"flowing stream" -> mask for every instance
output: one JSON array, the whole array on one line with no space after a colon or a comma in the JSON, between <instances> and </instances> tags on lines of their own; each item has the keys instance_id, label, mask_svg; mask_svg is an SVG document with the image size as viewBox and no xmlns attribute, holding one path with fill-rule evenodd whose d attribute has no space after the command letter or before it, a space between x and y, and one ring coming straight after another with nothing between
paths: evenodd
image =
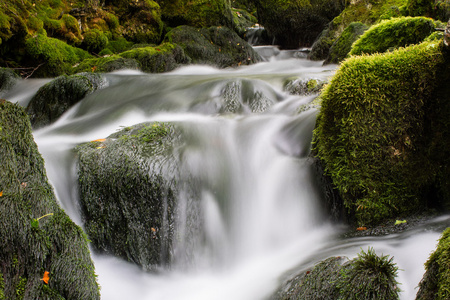
<instances>
[{"instance_id":1,"label":"flowing stream","mask_svg":"<svg viewBox=\"0 0 450 300\"><path fill-rule=\"evenodd\" d=\"M329 222L321 202L321 194L315 182L310 161L308 157L317 110L314 106L299 113L299 108L312 102L315 96L294 96L283 91L283 82L290 77L325 80L333 75L336 65L322 66L320 62L314 62L298 57L293 53L274 51L265 47L265 53L275 52L278 57L255 65L231 69L219 70L205 66L187 66L167 74L146 74L135 71L122 71L105 75L105 87L89 95L65 114L54 124L34 132L35 139L46 162L47 173L62 206L75 222L82 225L79 213L76 179L76 156L72 150L77 144L105 137L124 127L147 121L171 122L182 127L187 136L180 160L184 168L198 179L199 199L190 199L185 195L180 194L177 234L171 266L154 273L147 273L135 266L113 257L93 254L103 299L200 300L250 300L267 299L292 270L311 267L320 260L335 255L355 257L360 250L373 247L377 253L393 255L400 269L399 277L402 299L414 299L416 288L424 272L423 264L434 249L443 227L449 224L449 218L443 217L401 234L373 237L343 239L339 236L345 228ZM25 106L32 95L45 81L27 80L4 97ZM202 239L197 236L188 219L192 217L192 209L202 217Z\"/></svg>"}]
</instances>

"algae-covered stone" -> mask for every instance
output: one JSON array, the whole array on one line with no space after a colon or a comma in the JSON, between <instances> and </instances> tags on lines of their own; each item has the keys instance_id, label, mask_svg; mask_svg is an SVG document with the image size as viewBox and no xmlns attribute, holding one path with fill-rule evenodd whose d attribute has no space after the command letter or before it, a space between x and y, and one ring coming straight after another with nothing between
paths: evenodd
<instances>
[{"instance_id":1,"label":"algae-covered stone","mask_svg":"<svg viewBox=\"0 0 450 300\"><path fill-rule=\"evenodd\" d=\"M339 63L345 59L351 51L352 45L369 27L362 23L358 22L354 22L349 25L342 33L338 39L333 43L331 47L327 58L324 63L327 64L332 63L336 64Z\"/></svg>"},{"instance_id":2,"label":"algae-covered stone","mask_svg":"<svg viewBox=\"0 0 450 300\"><path fill-rule=\"evenodd\" d=\"M31 122L34 128L38 128L49 124L59 118L62 114L88 94L102 87L105 83L101 75L89 73L80 73L80 74L68 76L64 75L56 78L39 89L28 105L26 110L30 117Z\"/></svg>"},{"instance_id":3,"label":"algae-covered stone","mask_svg":"<svg viewBox=\"0 0 450 300\"><path fill-rule=\"evenodd\" d=\"M361 251L355 259L349 260L343 257L331 257L320 262L311 269L303 272L287 282L277 293L273 298L279 300L302 300L306 299L323 300L329 299L346 300L374 300L399 299L399 294L400 290L396 278L399 269L393 261L393 257L387 255L378 256L373 249L369 248L367 252Z\"/></svg>"},{"instance_id":4,"label":"algae-covered stone","mask_svg":"<svg viewBox=\"0 0 450 300\"><path fill-rule=\"evenodd\" d=\"M320 91L323 87L325 83L324 81L317 79L304 79L295 77L293 78L287 78L283 85L283 90L287 91L289 94L298 95L308 95L321 92Z\"/></svg>"},{"instance_id":5,"label":"algae-covered stone","mask_svg":"<svg viewBox=\"0 0 450 300\"><path fill-rule=\"evenodd\" d=\"M450 270L449 266L450 262L450 228L447 228L443 233L439 241L436 251L432 253L425 265L426 271L419 285L419 290L416 296L416 300L439 300L450 299Z\"/></svg>"},{"instance_id":6,"label":"algae-covered stone","mask_svg":"<svg viewBox=\"0 0 450 300\"><path fill-rule=\"evenodd\" d=\"M276 38L276 43L284 48L293 49L306 46L310 46L319 35L328 23L342 11L345 7L346 1L324 0L271 0L267 1L257 0L255 3L258 13L258 21L268 30L268 34Z\"/></svg>"},{"instance_id":7,"label":"algae-covered stone","mask_svg":"<svg viewBox=\"0 0 450 300\"><path fill-rule=\"evenodd\" d=\"M44 162L34 142L28 117L23 108L0 99L0 163L2 167L0 174L0 206L1 218L0 238L1 242L0 253L1 295L6 299L100 299L99 289L89 251L87 238L79 226L74 224L59 206L45 173ZM47 271L49 278L47 285L42 279Z\"/></svg>"},{"instance_id":8,"label":"algae-covered stone","mask_svg":"<svg viewBox=\"0 0 450 300\"><path fill-rule=\"evenodd\" d=\"M322 94L322 107L319 114L315 134L315 147L318 157L322 159L326 170L340 194L349 213L361 226L379 222L385 218L398 216L428 207L447 207L450 203L449 184L447 180L449 163L449 122L448 115L450 111L448 82L450 74L448 55L442 48L442 44L428 42L384 54L349 58L344 62Z\"/></svg>"},{"instance_id":9,"label":"algae-covered stone","mask_svg":"<svg viewBox=\"0 0 450 300\"><path fill-rule=\"evenodd\" d=\"M159 4L162 10L162 18L168 25L174 27L182 25L187 25L197 27L226 26L232 29L232 15L230 1L228 0L157 0L156 2Z\"/></svg>"},{"instance_id":10,"label":"algae-covered stone","mask_svg":"<svg viewBox=\"0 0 450 300\"><path fill-rule=\"evenodd\" d=\"M436 26L434 21L432 19L423 17L401 17L383 21L378 24L373 26L368 30L354 43L350 52L350 55L355 55L379 53L398 48L420 43L434 31Z\"/></svg>"},{"instance_id":11,"label":"algae-covered stone","mask_svg":"<svg viewBox=\"0 0 450 300\"><path fill-rule=\"evenodd\" d=\"M20 77L12 70L7 68L0 68L0 95L4 92L8 91L9 90L15 85L17 81Z\"/></svg>"},{"instance_id":12,"label":"algae-covered stone","mask_svg":"<svg viewBox=\"0 0 450 300\"><path fill-rule=\"evenodd\" d=\"M241 38L233 31L225 27L213 27L201 29L187 26L181 26L172 30L166 35L165 40L179 45L183 48L184 52L190 59L192 63L213 65L221 68L233 66L246 65L261 61L260 57L247 42Z\"/></svg>"},{"instance_id":13,"label":"algae-covered stone","mask_svg":"<svg viewBox=\"0 0 450 300\"><path fill-rule=\"evenodd\" d=\"M178 142L178 136L174 127L163 123L149 123L127 128L110 136L106 140L85 143L76 148L79 158L78 176L81 212L86 232L96 251L117 256L141 266L147 270L154 270L170 261L173 234L174 210L177 194L177 160L173 151Z\"/></svg>"}]
</instances>

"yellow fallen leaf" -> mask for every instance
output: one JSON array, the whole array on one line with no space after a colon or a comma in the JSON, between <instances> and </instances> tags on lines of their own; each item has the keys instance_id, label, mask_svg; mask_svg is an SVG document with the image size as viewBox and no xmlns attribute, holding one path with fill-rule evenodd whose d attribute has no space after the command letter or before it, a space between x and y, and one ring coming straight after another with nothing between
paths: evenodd
<instances>
[{"instance_id":1,"label":"yellow fallen leaf","mask_svg":"<svg viewBox=\"0 0 450 300\"><path fill-rule=\"evenodd\" d=\"M92 142L103 142L107 140L105 139L98 139L91 141Z\"/></svg>"},{"instance_id":2,"label":"yellow fallen leaf","mask_svg":"<svg viewBox=\"0 0 450 300\"><path fill-rule=\"evenodd\" d=\"M365 227L359 227L355 230L359 231L363 231L368 229Z\"/></svg>"},{"instance_id":3,"label":"yellow fallen leaf","mask_svg":"<svg viewBox=\"0 0 450 300\"><path fill-rule=\"evenodd\" d=\"M45 271L42 279L40 280L44 281L45 284L48 284L49 278L49 272L47 271Z\"/></svg>"},{"instance_id":4,"label":"yellow fallen leaf","mask_svg":"<svg viewBox=\"0 0 450 300\"><path fill-rule=\"evenodd\" d=\"M0 191L0 197L4 196L3 195L3 191Z\"/></svg>"}]
</instances>

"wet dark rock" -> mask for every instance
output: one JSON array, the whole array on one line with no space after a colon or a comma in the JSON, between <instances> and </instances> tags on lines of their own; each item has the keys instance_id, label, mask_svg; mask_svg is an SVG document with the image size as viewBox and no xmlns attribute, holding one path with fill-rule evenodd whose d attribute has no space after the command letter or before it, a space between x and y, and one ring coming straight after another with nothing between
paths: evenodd
<instances>
[{"instance_id":1,"label":"wet dark rock","mask_svg":"<svg viewBox=\"0 0 450 300\"><path fill-rule=\"evenodd\" d=\"M33 128L38 128L52 123L71 107L87 95L102 87L106 83L101 75L92 73L80 73L80 74L68 76L67 75L63 75L53 80L39 89L28 105L26 110L30 117Z\"/></svg>"},{"instance_id":2,"label":"wet dark rock","mask_svg":"<svg viewBox=\"0 0 450 300\"><path fill-rule=\"evenodd\" d=\"M33 139L29 119L23 108L4 100L0 100L0 164L2 168L0 175L0 239L2 243L0 250L0 294L2 299L100 299L99 288L89 250L87 238L82 229L73 222L59 206L45 172L43 160ZM49 272L49 280L47 285L42 280L45 271Z\"/></svg>"},{"instance_id":3,"label":"wet dark rock","mask_svg":"<svg viewBox=\"0 0 450 300\"><path fill-rule=\"evenodd\" d=\"M110 136L105 140L89 142L81 145L76 148L79 157L78 176L81 212L85 229L95 251L101 253L114 255L141 266L146 270L156 270L159 266L169 264L172 248L174 213L177 196L177 160L173 151L179 141L175 128L171 125L160 123L149 123L126 128Z\"/></svg>"},{"instance_id":4,"label":"wet dark rock","mask_svg":"<svg viewBox=\"0 0 450 300\"><path fill-rule=\"evenodd\" d=\"M5 92L9 90L15 85L17 81L20 77L12 70L7 68L0 68L0 96Z\"/></svg>"}]
</instances>

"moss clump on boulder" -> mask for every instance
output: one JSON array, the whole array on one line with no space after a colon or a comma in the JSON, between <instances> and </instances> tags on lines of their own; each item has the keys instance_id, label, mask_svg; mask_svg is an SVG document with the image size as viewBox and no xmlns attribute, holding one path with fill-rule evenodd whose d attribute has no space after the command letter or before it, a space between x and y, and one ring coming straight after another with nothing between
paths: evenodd
<instances>
[{"instance_id":1,"label":"moss clump on boulder","mask_svg":"<svg viewBox=\"0 0 450 300\"><path fill-rule=\"evenodd\" d=\"M355 55L379 53L398 48L420 43L434 31L436 26L434 21L431 19L423 17L403 17L401 18L394 18L389 20L383 21L378 24L373 26L368 30L354 43L350 52L350 55Z\"/></svg>"},{"instance_id":2,"label":"moss clump on boulder","mask_svg":"<svg viewBox=\"0 0 450 300\"><path fill-rule=\"evenodd\" d=\"M265 27L270 35L276 38L276 43L283 48L294 49L301 47L310 46L330 21L340 13L345 7L345 1L325 0L297 0L293 1L279 0L271 0L267 1L257 0L255 4L257 8L259 22Z\"/></svg>"},{"instance_id":3,"label":"moss clump on boulder","mask_svg":"<svg viewBox=\"0 0 450 300\"><path fill-rule=\"evenodd\" d=\"M289 94L296 95L308 95L312 94L319 93L324 86L325 82L317 79L304 79L295 77L293 78L287 78L283 85L283 90L288 92Z\"/></svg>"},{"instance_id":4,"label":"moss clump on boulder","mask_svg":"<svg viewBox=\"0 0 450 300\"><path fill-rule=\"evenodd\" d=\"M99 74L85 73L80 73L80 74L68 76L64 75L56 78L39 89L28 105L26 110L30 117L31 123L34 128L38 128L50 124L60 117L63 113L87 95L102 87L105 83L103 78Z\"/></svg>"},{"instance_id":5,"label":"moss clump on boulder","mask_svg":"<svg viewBox=\"0 0 450 300\"><path fill-rule=\"evenodd\" d=\"M450 74L447 52L442 49L442 44L428 42L384 54L355 57L346 60L322 93L322 107L318 116L317 127L315 131L315 150L343 200L350 217L360 225L369 225L390 217L396 217L428 207L448 207L450 203L449 185L447 180L449 163L448 115L450 111L448 96L448 82Z\"/></svg>"},{"instance_id":6,"label":"moss clump on boulder","mask_svg":"<svg viewBox=\"0 0 450 300\"><path fill-rule=\"evenodd\" d=\"M97 29L92 29L85 33L84 36L83 44L84 46L89 52L93 52L98 53L107 46L108 42L108 39L106 35L101 31Z\"/></svg>"},{"instance_id":7,"label":"moss clump on boulder","mask_svg":"<svg viewBox=\"0 0 450 300\"><path fill-rule=\"evenodd\" d=\"M57 39L48 37L41 34L39 34L26 40L26 51L29 56L29 59L33 59L39 66L33 74L38 77L54 77L65 73L70 75L72 72L72 66L86 58L92 57L85 51L69 45Z\"/></svg>"},{"instance_id":8,"label":"moss clump on boulder","mask_svg":"<svg viewBox=\"0 0 450 300\"><path fill-rule=\"evenodd\" d=\"M357 22L353 22L345 29L339 37L332 45L329 51L328 56L324 63L327 64L335 64L339 63L345 59L348 55L352 49L352 45L369 27L363 23Z\"/></svg>"},{"instance_id":9,"label":"moss clump on boulder","mask_svg":"<svg viewBox=\"0 0 450 300\"><path fill-rule=\"evenodd\" d=\"M450 228L447 228L443 233L439 241L436 251L432 253L425 265L426 271L419 285L420 288L416 296L416 300L439 300L450 299L450 271L449 267L450 261Z\"/></svg>"},{"instance_id":10,"label":"moss clump on boulder","mask_svg":"<svg viewBox=\"0 0 450 300\"><path fill-rule=\"evenodd\" d=\"M393 262L393 257L376 255L373 249L369 248L367 252L361 251L355 259L349 261L343 257L331 257L320 262L311 269L303 272L287 282L273 298L278 300L309 299L337 299L360 300L372 300L399 299L399 294L400 290L396 278L398 271L397 265Z\"/></svg>"},{"instance_id":11,"label":"moss clump on boulder","mask_svg":"<svg viewBox=\"0 0 450 300\"><path fill-rule=\"evenodd\" d=\"M380 1L376 0L369 0L365 1L351 1L339 15L332 20L314 43L310 53L309 58L315 60L323 60L327 59L329 53L329 49L347 27L354 22L360 22L369 26L377 23L377 22L395 17L399 17L407 15L406 7L407 0L384 0Z\"/></svg>"},{"instance_id":12,"label":"moss clump on boulder","mask_svg":"<svg viewBox=\"0 0 450 300\"><path fill-rule=\"evenodd\" d=\"M29 299L100 299L99 289L89 251L87 238L79 226L74 224L59 206L45 174L44 162L38 151L31 132L30 122L23 108L0 99L0 163L2 167L0 174L0 209L2 217L0 236L2 243L0 249L1 273L2 281L0 294L6 299L17 299L21 297ZM49 275L48 285L41 280L46 271Z\"/></svg>"},{"instance_id":13,"label":"moss clump on boulder","mask_svg":"<svg viewBox=\"0 0 450 300\"><path fill-rule=\"evenodd\" d=\"M165 38L166 41L180 45L192 63L212 65L221 68L251 64L260 61L260 57L248 43L241 38L233 31L225 27L196 28L188 26L181 26L174 29L167 34Z\"/></svg>"},{"instance_id":14,"label":"moss clump on boulder","mask_svg":"<svg viewBox=\"0 0 450 300\"><path fill-rule=\"evenodd\" d=\"M228 0L157 0L162 10L162 18L169 26L174 27L182 25L186 25L195 27L226 26L232 29L232 15L230 1Z\"/></svg>"},{"instance_id":15,"label":"moss clump on boulder","mask_svg":"<svg viewBox=\"0 0 450 300\"><path fill-rule=\"evenodd\" d=\"M140 64L136 59L130 58L124 58L119 55L112 55L110 56L106 56L99 58L85 59L78 65L74 68L76 73L87 72L103 73L108 72L112 72L117 70L126 69L133 69L135 70L140 69Z\"/></svg>"},{"instance_id":16,"label":"moss clump on boulder","mask_svg":"<svg viewBox=\"0 0 450 300\"><path fill-rule=\"evenodd\" d=\"M173 126L161 123L149 123L127 128L110 136L106 140L89 142L76 147L79 158L79 166L78 175L81 211L85 228L95 250L99 252L112 254L139 265L148 270L156 270L159 266L169 263L173 236L173 227L175 203L177 195L177 161L172 151L177 145L178 136Z\"/></svg>"}]
</instances>

